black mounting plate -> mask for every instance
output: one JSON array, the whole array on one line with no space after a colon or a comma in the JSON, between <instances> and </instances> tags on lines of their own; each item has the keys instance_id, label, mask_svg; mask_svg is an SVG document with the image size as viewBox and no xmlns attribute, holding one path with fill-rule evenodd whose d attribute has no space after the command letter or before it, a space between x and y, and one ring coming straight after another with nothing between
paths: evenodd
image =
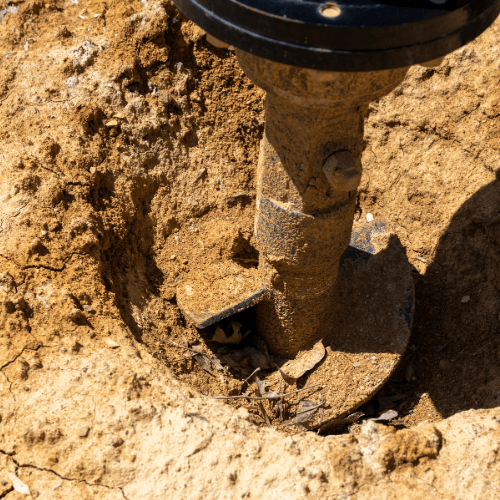
<instances>
[{"instance_id":1,"label":"black mounting plate","mask_svg":"<svg viewBox=\"0 0 500 500\"><path fill-rule=\"evenodd\" d=\"M385 0L378 2L371 0L340 0L333 2L322 0L173 0L179 10L211 35L239 49L276 62L313 69L332 71L373 71L403 67L436 59L464 45L482 33L495 19L500 12L500 0ZM323 13L328 6L340 13L335 17L326 17Z\"/></svg>"}]
</instances>

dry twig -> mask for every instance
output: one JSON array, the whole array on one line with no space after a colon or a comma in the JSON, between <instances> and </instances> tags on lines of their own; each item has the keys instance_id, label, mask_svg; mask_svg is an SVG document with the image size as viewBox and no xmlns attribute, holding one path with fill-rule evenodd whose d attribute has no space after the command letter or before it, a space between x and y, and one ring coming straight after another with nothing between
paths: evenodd
<instances>
[{"instance_id":1,"label":"dry twig","mask_svg":"<svg viewBox=\"0 0 500 500\"><path fill-rule=\"evenodd\" d=\"M268 400L278 400L285 397L316 387L321 385L323 385L319 383L300 389L284 394L276 394L270 395L267 397L254 397L241 395L239 396L227 396L211 397L214 399L240 399L261 400L259 401Z\"/></svg>"}]
</instances>

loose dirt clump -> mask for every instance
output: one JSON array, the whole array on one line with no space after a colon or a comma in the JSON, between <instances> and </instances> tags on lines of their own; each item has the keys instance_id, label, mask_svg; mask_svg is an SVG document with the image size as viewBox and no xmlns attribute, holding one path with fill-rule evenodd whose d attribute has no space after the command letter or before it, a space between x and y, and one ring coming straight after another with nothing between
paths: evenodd
<instances>
[{"instance_id":1,"label":"loose dirt clump","mask_svg":"<svg viewBox=\"0 0 500 500\"><path fill-rule=\"evenodd\" d=\"M253 234L255 199L254 175L264 124L264 93L246 78L236 62L233 49L218 49L207 43L203 32L185 19L169 1L151 2L28 0L8 9L0 23L0 116L1 166L0 243L1 345L10 359L58 342L74 353L86 342L105 342L112 347L126 330L181 381L205 395L218 397L292 392L296 389L281 376L256 334L252 309L201 332L187 324L176 303L177 285L188 280L195 281L210 265L226 270L255 269L258 257ZM497 407L500 394L498 257L500 204L497 172L498 126L498 22L475 42L447 57L439 68L412 68L405 80L391 95L371 105L365 128L364 170L356 217L360 225L370 218L389 220L407 251L416 287L416 316L408 351L396 374L361 411L368 419L389 408L398 411L398 426L410 427L427 420L435 422L464 410ZM301 418L291 426L280 427L300 415L318 419L328 404L316 387L273 402L241 399L227 400L232 407L248 409L255 424L282 428L285 433L303 433L309 420ZM250 332L238 346L212 341L219 327L228 338L237 331ZM31 368L22 365L11 377L23 379ZM274 385L262 386L262 380L274 370ZM344 431L352 419L330 432Z\"/></svg>"}]
</instances>

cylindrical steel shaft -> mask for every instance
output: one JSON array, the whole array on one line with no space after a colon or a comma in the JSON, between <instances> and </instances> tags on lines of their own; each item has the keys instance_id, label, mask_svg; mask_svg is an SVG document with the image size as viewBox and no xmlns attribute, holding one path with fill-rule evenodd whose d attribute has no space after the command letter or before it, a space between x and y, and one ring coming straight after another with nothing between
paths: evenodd
<instances>
[{"instance_id":1,"label":"cylindrical steel shaft","mask_svg":"<svg viewBox=\"0 0 500 500\"><path fill-rule=\"evenodd\" d=\"M238 51L238 59L246 74L258 85L267 91L265 136L262 141L257 176L257 208L255 231L260 253L259 269L268 292L267 299L257 306L258 329L273 353L292 355L322 337L322 329L334 308L340 257L349 244L356 201L356 192L361 174L360 157L363 145L363 117L369 102L387 93L402 81L407 69L365 73L339 73L308 70L275 63Z\"/></svg>"}]
</instances>

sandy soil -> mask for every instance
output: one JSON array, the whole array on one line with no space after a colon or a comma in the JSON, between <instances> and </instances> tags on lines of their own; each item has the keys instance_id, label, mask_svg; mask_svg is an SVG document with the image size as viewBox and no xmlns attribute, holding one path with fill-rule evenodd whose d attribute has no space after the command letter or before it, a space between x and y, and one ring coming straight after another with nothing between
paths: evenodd
<instances>
[{"instance_id":1,"label":"sandy soil","mask_svg":"<svg viewBox=\"0 0 500 500\"><path fill-rule=\"evenodd\" d=\"M264 122L264 93L243 76L232 50L217 49L206 42L203 32L182 17L170 2L31 1L11 5L0 25L0 197L0 288L15 295L0 317L0 347L19 357L28 342L32 350L58 339L73 338L76 344L97 338L112 342L118 331L128 330L181 380L206 396L233 395L247 389L240 372L229 370L224 376L207 373L193 358L183 360L186 342L208 354L215 352L211 340L216 328L201 332L186 323L176 304L176 284L201 272L209 265L255 267L258 254L253 241L254 174ZM397 372L373 400L360 409L369 417L391 407L399 411L399 425L409 427L427 420L435 422L465 410L498 407L500 388L498 364L500 306L498 260L500 209L497 151L499 145L498 22L476 41L447 57L439 69L413 67L404 81L392 94L371 106L365 129L364 169L356 218L362 224L368 214L389 220L406 248L416 286L416 317L407 353ZM260 407L232 401L233 406L245 405L257 423L265 425ZM234 319L241 322L244 330L254 328L251 310ZM277 409L266 408L272 423L280 423Z\"/></svg>"}]
</instances>

